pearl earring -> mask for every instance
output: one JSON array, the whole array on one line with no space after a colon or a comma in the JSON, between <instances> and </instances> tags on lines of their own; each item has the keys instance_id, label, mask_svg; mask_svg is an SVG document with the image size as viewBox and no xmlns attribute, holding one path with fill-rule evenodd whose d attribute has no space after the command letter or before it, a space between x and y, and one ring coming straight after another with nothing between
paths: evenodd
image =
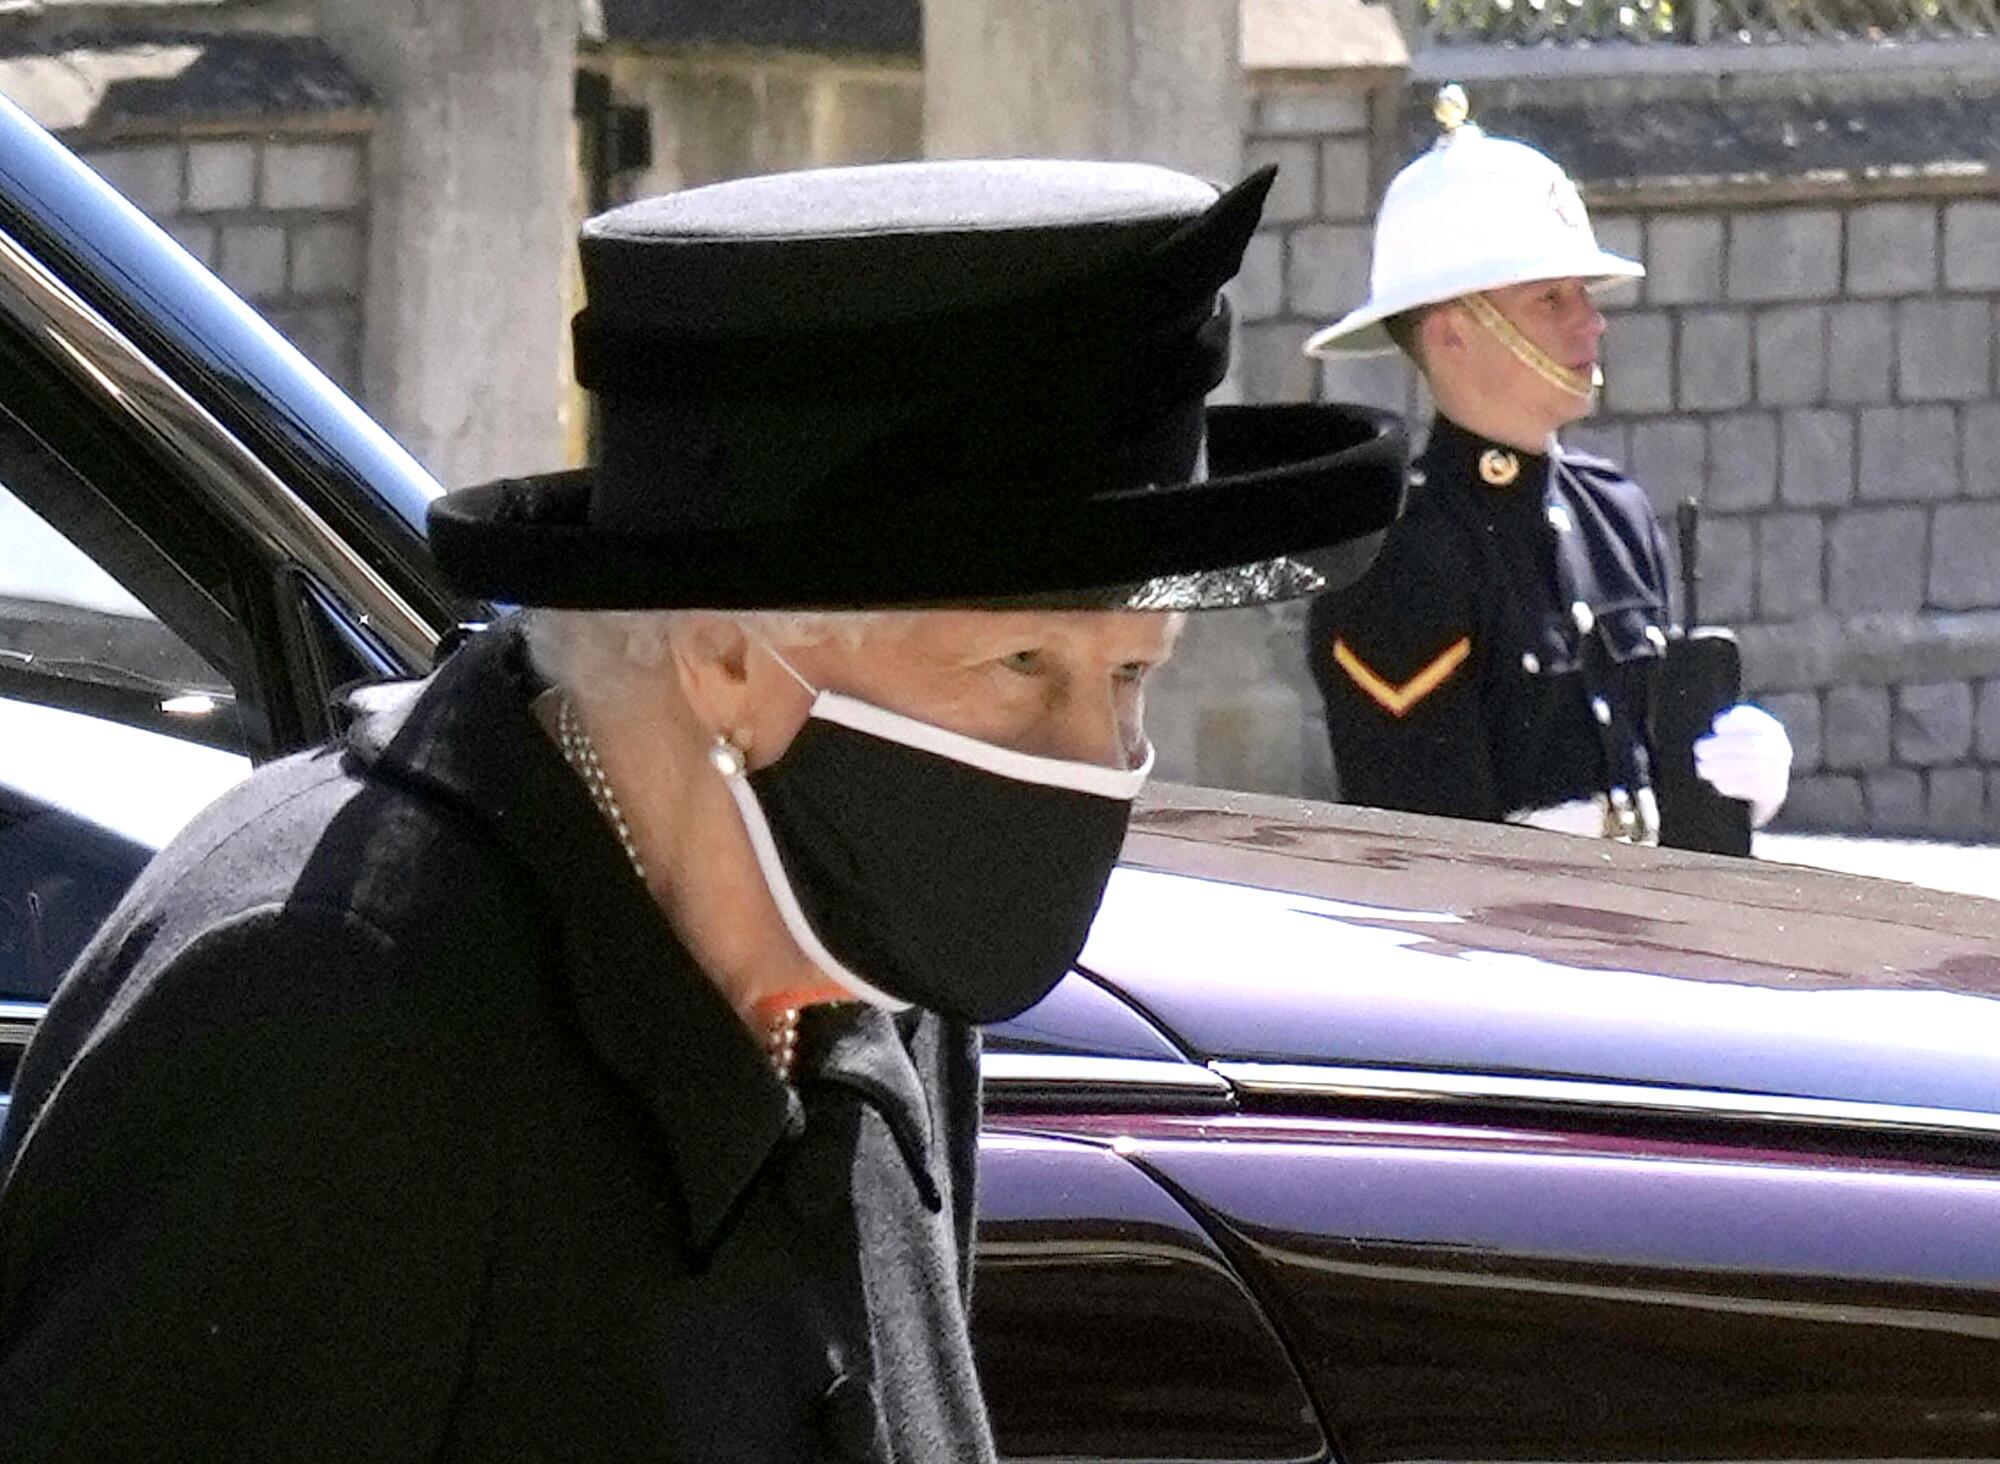
<instances>
[{"instance_id":1,"label":"pearl earring","mask_svg":"<svg viewBox=\"0 0 2000 1464\"><path fill-rule=\"evenodd\" d=\"M741 776L745 771L747 764L744 750L728 735L718 733L709 750L709 759L719 774L726 778Z\"/></svg>"}]
</instances>

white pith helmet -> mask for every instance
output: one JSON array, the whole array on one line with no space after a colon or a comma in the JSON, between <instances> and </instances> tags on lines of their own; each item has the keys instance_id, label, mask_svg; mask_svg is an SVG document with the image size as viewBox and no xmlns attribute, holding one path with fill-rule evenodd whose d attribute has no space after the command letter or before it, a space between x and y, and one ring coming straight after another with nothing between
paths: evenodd
<instances>
[{"instance_id":1,"label":"white pith helmet","mask_svg":"<svg viewBox=\"0 0 2000 1464\"><path fill-rule=\"evenodd\" d=\"M1368 302L1310 338L1303 349L1310 355L1389 350L1394 346L1380 322L1406 311L1513 284L1577 277L1603 283L1643 277L1643 265L1599 248L1576 186L1558 164L1533 147L1488 136L1469 122L1465 92L1452 84L1440 90L1435 111L1444 135L1396 176L1386 191L1376 225Z\"/></svg>"}]
</instances>

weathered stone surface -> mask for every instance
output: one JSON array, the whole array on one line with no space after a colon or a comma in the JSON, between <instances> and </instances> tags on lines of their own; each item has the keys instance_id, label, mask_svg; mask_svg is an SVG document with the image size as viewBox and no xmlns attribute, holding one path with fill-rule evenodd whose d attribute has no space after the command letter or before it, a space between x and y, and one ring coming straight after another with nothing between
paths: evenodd
<instances>
[{"instance_id":1,"label":"weathered stone surface","mask_svg":"<svg viewBox=\"0 0 2000 1464\"><path fill-rule=\"evenodd\" d=\"M1286 239L1281 231L1265 229L1253 235L1245 251L1242 267L1229 287L1239 318L1247 323L1274 318L1283 313L1284 257Z\"/></svg>"},{"instance_id":2,"label":"weathered stone surface","mask_svg":"<svg viewBox=\"0 0 2000 1464\"><path fill-rule=\"evenodd\" d=\"M220 232L218 274L238 293L251 300L268 300L282 295L286 288L286 237L283 228L274 224L243 223L226 226Z\"/></svg>"},{"instance_id":3,"label":"weathered stone surface","mask_svg":"<svg viewBox=\"0 0 2000 1464\"><path fill-rule=\"evenodd\" d=\"M1910 401L1966 400L1988 396L1992 393L1993 311L1985 301L1949 300L1915 300L1898 305L1898 385L1901 398Z\"/></svg>"},{"instance_id":4,"label":"weathered stone surface","mask_svg":"<svg viewBox=\"0 0 2000 1464\"><path fill-rule=\"evenodd\" d=\"M1240 331L1238 373L1245 399L1254 403L1301 402L1313 400L1313 386L1316 374L1314 361L1302 353L1302 345L1314 327L1296 322L1274 322L1244 325Z\"/></svg>"},{"instance_id":5,"label":"weathered stone surface","mask_svg":"<svg viewBox=\"0 0 2000 1464\"><path fill-rule=\"evenodd\" d=\"M1324 322L1330 321L1361 305L1368 295L1370 230L1362 225L1308 225L1292 232L1287 260L1286 300L1291 314Z\"/></svg>"},{"instance_id":6,"label":"weathered stone surface","mask_svg":"<svg viewBox=\"0 0 2000 1464\"><path fill-rule=\"evenodd\" d=\"M1259 134L1315 137L1328 134L1364 133L1369 125L1366 94L1354 88L1325 85L1308 88L1274 87L1260 91L1256 97L1254 131Z\"/></svg>"},{"instance_id":7,"label":"weathered stone surface","mask_svg":"<svg viewBox=\"0 0 2000 1464\"><path fill-rule=\"evenodd\" d=\"M344 142L291 142L270 144L264 149L261 198L267 208L345 210L354 208L361 201L362 183L361 151L358 145Z\"/></svg>"},{"instance_id":8,"label":"weathered stone surface","mask_svg":"<svg viewBox=\"0 0 2000 1464\"><path fill-rule=\"evenodd\" d=\"M254 204L258 161L256 144L246 141L196 141L188 146L185 201L188 208L199 211L245 210Z\"/></svg>"},{"instance_id":9,"label":"weathered stone surface","mask_svg":"<svg viewBox=\"0 0 2000 1464\"><path fill-rule=\"evenodd\" d=\"M1932 834L1945 839L1979 839L1990 827L1984 796L1987 777L1985 770L1974 766L1937 768L1927 775L1927 830Z\"/></svg>"},{"instance_id":10,"label":"weathered stone surface","mask_svg":"<svg viewBox=\"0 0 2000 1464\"><path fill-rule=\"evenodd\" d=\"M1703 497L1704 505L1725 512L1767 507L1776 500L1778 471L1778 435L1776 419L1768 413L1744 413L1715 418L1710 423L1706 488Z\"/></svg>"},{"instance_id":11,"label":"weathered stone surface","mask_svg":"<svg viewBox=\"0 0 2000 1464\"><path fill-rule=\"evenodd\" d=\"M1827 601L1835 612L1915 611L1924 604L1924 557L1927 523L1926 511L1915 508L1855 509L1836 515L1829 535Z\"/></svg>"},{"instance_id":12,"label":"weathered stone surface","mask_svg":"<svg viewBox=\"0 0 2000 1464\"><path fill-rule=\"evenodd\" d=\"M1868 813L1868 828L1879 834L1914 834L1924 832L1927 814L1923 774L1911 769L1890 768L1865 773L1863 777L1863 790Z\"/></svg>"},{"instance_id":13,"label":"weathered stone surface","mask_svg":"<svg viewBox=\"0 0 2000 1464\"><path fill-rule=\"evenodd\" d=\"M1824 527L1818 515L1810 513L1776 513L1763 518L1759 526L1758 604L1760 617L1768 621L1788 619L1820 607L1823 602Z\"/></svg>"},{"instance_id":14,"label":"weathered stone surface","mask_svg":"<svg viewBox=\"0 0 2000 1464\"><path fill-rule=\"evenodd\" d=\"M1665 312L1632 312L1619 314L1606 331L1602 344L1605 377L1604 400L1608 410L1625 415L1673 410L1674 355L1673 317Z\"/></svg>"},{"instance_id":15,"label":"weathered stone surface","mask_svg":"<svg viewBox=\"0 0 2000 1464\"><path fill-rule=\"evenodd\" d=\"M1888 765L1890 750L1890 696L1886 687L1844 685L1829 688L1825 693L1822 735L1822 764L1829 769L1863 771Z\"/></svg>"},{"instance_id":16,"label":"weathered stone surface","mask_svg":"<svg viewBox=\"0 0 2000 1464\"><path fill-rule=\"evenodd\" d=\"M1823 765L1820 699L1817 693L1809 691L1772 693L1758 699L1760 705L1783 725L1793 747L1793 769L1795 776L1816 771Z\"/></svg>"},{"instance_id":17,"label":"weathered stone surface","mask_svg":"<svg viewBox=\"0 0 2000 1464\"><path fill-rule=\"evenodd\" d=\"M1975 713L1976 731L1975 746L1978 758L1983 762L2000 764L2000 679L1990 679L1980 683Z\"/></svg>"},{"instance_id":18,"label":"weathered stone surface","mask_svg":"<svg viewBox=\"0 0 2000 1464\"><path fill-rule=\"evenodd\" d=\"M1985 497L2000 494L2000 401L1966 405L1960 412L1962 477L1961 486L1966 495Z\"/></svg>"},{"instance_id":19,"label":"weathered stone surface","mask_svg":"<svg viewBox=\"0 0 2000 1464\"><path fill-rule=\"evenodd\" d=\"M1320 179L1319 210L1322 217L1335 222L1366 221L1372 216L1370 145L1363 139L1347 140L1329 139L1320 144Z\"/></svg>"},{"instance_id":20,"label":"weathered stone surface","mask_svg":"<svg viewBox=\"0 0 2000 1464\"><path fill-rule=\"evenodd\" d=\"M1795 779L1777 821L1778 827L1819 832L1859 832L1867 827L1867 809L1859 778L1835 774L1821 774Z\"/></svg>"},{"instance_id":21,"label":"weathered stone surface","mask_svg":"<svg viewBox=\"0 0 2000 1464\"><path fill-rule=\"evenodd\" d=\"M1746 405L1751 399L1751 333L1748 315L1733 311L1688 312L1681 316L1678 358L1679 406L1684 410L1731 410Z\"/></svg>"},{"instance_id":22,"label":"weathered stone surface","mask_svg":"<svg viewBox=\"0 0 2000 1464\"><path fill-rule=\"evenodd\" d=\"M182 202L183 154L179 146L157 145L109 148L85 152L82 159L110 185L141 210L157 217L172 214Z\"/></svg>"},{"instance_id":23,"label":"weathered stone surface","mask_svg":"<svg viewBox=\"0 0 2000 1464\"><path fill-rule=\"evenodd\" d=\"M1886 296L1922 293L1936 288L1938 277L1938 212L1933 204L1912 202L1866 204L1851 210L1847 223L1847 291L1856 296Z\"/></svg>"},{"instance_id":24,"label":"weathered stone surface","mask_svg":"<svg viewBox=\"0 0 2000 1464\"><path fill-rule=\"evenodd\" d=\"M1994 606L2000 599L2000 502L1942 504L1934 512L1929 602L1940 609L1970 609Z\"/></svg>"},{"instance_id":25,"label":"weathered stone surface","mask_svg":"<svg viewBox=\"0 0 2000 1464\"><path fill-rule=\"evenodd\" d=\"M1893 308L1885 303L1834 304L1828 311L1827 395L1830 402L1858 404L1890 401L1895 363L1895 316Z\"/></svg>"},{"instance_id":26,"label":"weathered stone surface","mask_svg":"<svg viewBox=\"0 0 2000 1464\"><path fill-rule=\"evenodd\" d=\"M1966 291L2000 289L2000 203L1989 200L1964 200L1947 204L1944 214L1944 276L1946 289Z\"/></svg>"},{"instance_id":27,"label":"weathered stone surface","mask_svg":"<svg viewBox=\"0 0 2000 1464\"><path fill-rule=\"evenodd\" d=\"M302 226L291 233L290 292L299 298L358 293L362 283L366 241L359 227L342 220Z\"/></svg>"},{"instance_id":28,"label":"weathered stone surface","mask_svg":"<svg viewBox=\"0 0 2000 1464\"><path fill-rule=\"evenodd\" d=\"M1347 355L1331 357L1319 363L1320 400L1362 403L1394 411L1406 411L1414 371L1400 354L1376 354L1363 356Z\"/></svg>"},{"instance_id":29,"label":"weathered stone surface","mask_svg":"<svg viewBox=\"0 0 2000 1464\"><path fill-rule=\"evenodd\" d=\"M1973 688L1962 682L1908 684L1896 690L1892 745L1897 761L1911 766L1930 767L1956 763L1969 755L1973 740Z\"/></svg>"},{"instance_id":30,"label":"weathered stone surface","mask_svg":"<svg viewBox=\"0 0 2000 1464\"><path fill-rule=\"evenodd\" d=\"M1608 460L1623 469L1629 465L1628 433L1625 425L1612 419L1594 419L1564 428L1560 439L1567 449Z\"/></svg>"},{"instance_id":31,"label":"weathered stone surface","mask_svg":"<svg viewBox=\"0 0 2000 1464\"><path fill-rule=\"evenodd\" d=\"M1628 473L1646 492L1656 512L1667 517L1683 499L1701 494L1705 477L1706 435L1700 421L1675 419L1649 419L1636 422L1630 430Z\"/></svg>"},{"instance_id":32,"label":"weathered stone surface","mask_svg":"<svg viewBox=\"0 0 2000 1464\"><path fill-rule=\"evenodd\" d=\"M1699 535L1701 582L1701 611L1705 622L1722 623L1750 618L1755 611L1756 571L1753 525L1749 519L1708 516L1700 520Z\"/></svg>"},{"instance_id":33,"label":"weathered stone surface","mask_svg":"<svg viewBox=\"0 0 2000 1464\"><path fill-rule=\"evenodd\" d=\"M1256 139L1246 143L1243 163L1247 172L1273 163L1279 168L1263 214L1265 221L1273 223L1302 222L1312 218L1317 213L1317 151L1312 141L1296 139Z\"/></svg>"},{"instance_id":34,"label":"weathered stone surface","mask_svg":"<svg viewBox=\"0 0 2000 1464\"><path fill-rule=\"evenodd\" d=\"M1643 260L1648 270L1645 286L1646 297L1652 304L1701 304L1723 299L1725 225L1720 215L1659 214L1652 217L1648 225L1648 248Z\"/></svg>"},{"instance_id":35,"label":"weathered stone surface","mask_svg":"<svg viewBox=\"0 0 2000 1464\"><path fill-rule=\"evenodd\" d=\"M1949 406L1870 408L1860 413L1860 458L1859 497L1864 501L1935 501L1955 497L1959 490L1958 434L1955 410Z\"/></svg>"},{"instance_id":36,"label":"weathered stone surface","mask_svg":"<svg viewBox=\"0 0 2000 1464\"><path fill-rule=\"evenodd\" d=\"M1727 250L1727 296L1733 300L1754 302L1808 299L1830 296L1838 292L1841 249L1841 217L1833 209L1783 208L1737 215L1730 219Z\"/></svg>"},{"instance_id":37,"label":"weathered stone surface","mask_svg":"<svg viewBox=\"0 0 2000 1464\"><path fill-rule=\"evenodd\" d=\"M1631 215L1605 214L1591 218L1592 228L1600 247L1612 253L1643 262L1645 258L1643 244L1644 227L1641 220ZM1614 280L1601 284L1592 292L1600 307L1608 310L1631 308L1641 300L1643 280Z\"/></svg>"},{"instance_id":38,"label":"weathered stone surface","mask_svg":"<svg viewBox=\"0 0 2000 1464\"><path fill-rule=\"evenodd\" d=\"M1850 614L1831 612L1779 625L1740 624L1737 634L1743 649L1746 687L1758 691L1804 689L1840 685L1890 685L1922 681L2000 679L2000 610L1984 609L1959 612L1928 610Z\"/></svg>"},{"instance_id":39,"label":"weathered stone surface","mask_svg":"<svg viewBox=\"0 0 2000 1464\"><path fill-rule=\"evenodd\" d=\"M1815 409L1794 409L1782 415L1780 497L1787 503L1801 505L1828 505L1849 502L1854 495L1854 431L1852 418L1844 412Z\"/></svg>"},{"instance_id":40,"label":"weathered stone surface","mask_svg":"<svg viewBox=\"0 0 2000 1464\"><path fill-rule=\"evenodd\" d=\"M1792 306L1763 311L1755 321L1756 401L1767 406L1813 406L1826 398L1828 341L1827 312L1822 306Z\"/></svg>"}]
</instances>

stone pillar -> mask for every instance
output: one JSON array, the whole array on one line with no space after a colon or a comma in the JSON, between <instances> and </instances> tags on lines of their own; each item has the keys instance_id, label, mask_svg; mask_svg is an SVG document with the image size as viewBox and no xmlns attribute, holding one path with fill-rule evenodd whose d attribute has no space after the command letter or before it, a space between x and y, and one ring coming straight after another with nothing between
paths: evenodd
<instances>
[{"instance_id":1,"label":"stone pillar","mask_svg":"<svg viewBox=\"0 0 2000 1464\"><path fill-rule=\"evenodd\" d=\"M323 34L373 91L379 115L371 146L362 395L379 419L448 487L560 465L567 323L566 274L572 238L572 121L577 11L573 0L317 0Z\"/></svg>"},{"instance_id":2,"label":"stone pillar","mask_svg":"<svg viewBox=\"0 0 2000 1464\"><path fill-rule=\"evenodd\" d=\"M1246 111L1237 0L924 0L926 150L933 157L1006 156L1101 157L1163 163L1221 182L1240 176Z\"/></svg>"}]
</instances>

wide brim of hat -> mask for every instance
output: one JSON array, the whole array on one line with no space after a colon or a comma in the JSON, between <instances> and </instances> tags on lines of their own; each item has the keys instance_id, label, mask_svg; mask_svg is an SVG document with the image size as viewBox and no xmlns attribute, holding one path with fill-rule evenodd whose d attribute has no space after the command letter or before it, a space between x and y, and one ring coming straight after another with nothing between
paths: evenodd
<instances>
[{"instance_id":1,"label":"wide brim of hat","mask_svg":"<svg viewBox=\"0 0 2000 1464\"><path fill-rule=\"evenodd\" d=\"M1575 256L1554 258L1523 266L1503 266L1458 277L1443 277L1427 286L1371 298L1367 303L1309 337L1301 349L1309 356L1377 354L1395 349L1395 344L1381 323L1396 315L1480 292L1551 279L1582 278L1595 290L1644 277L1646 271L1641 263L1604 250L1592 249Z\"/></svg>"},{"instance_id":2,"label":"wide brim of hat","mask_svg":"<svg viewBox=\"0 0 2000 1464\"><path fill-rule=\"evenodd\" d=\"M796 521L651 533L607 532L590 523L591 469L512 479L448 493L429 507L429 534L434 557L456 589L469 596L511 605L580 609L816 610L1022 606L1092 609L1206 610L1272 603L1335 589L1364 573L1402 505L1407 445L1400 417L1346 404L1209 408L1207 477L1197 481L1078 495L912 500L906 512L859 519L824 513Z\"/></svg>"}]
</instances>

